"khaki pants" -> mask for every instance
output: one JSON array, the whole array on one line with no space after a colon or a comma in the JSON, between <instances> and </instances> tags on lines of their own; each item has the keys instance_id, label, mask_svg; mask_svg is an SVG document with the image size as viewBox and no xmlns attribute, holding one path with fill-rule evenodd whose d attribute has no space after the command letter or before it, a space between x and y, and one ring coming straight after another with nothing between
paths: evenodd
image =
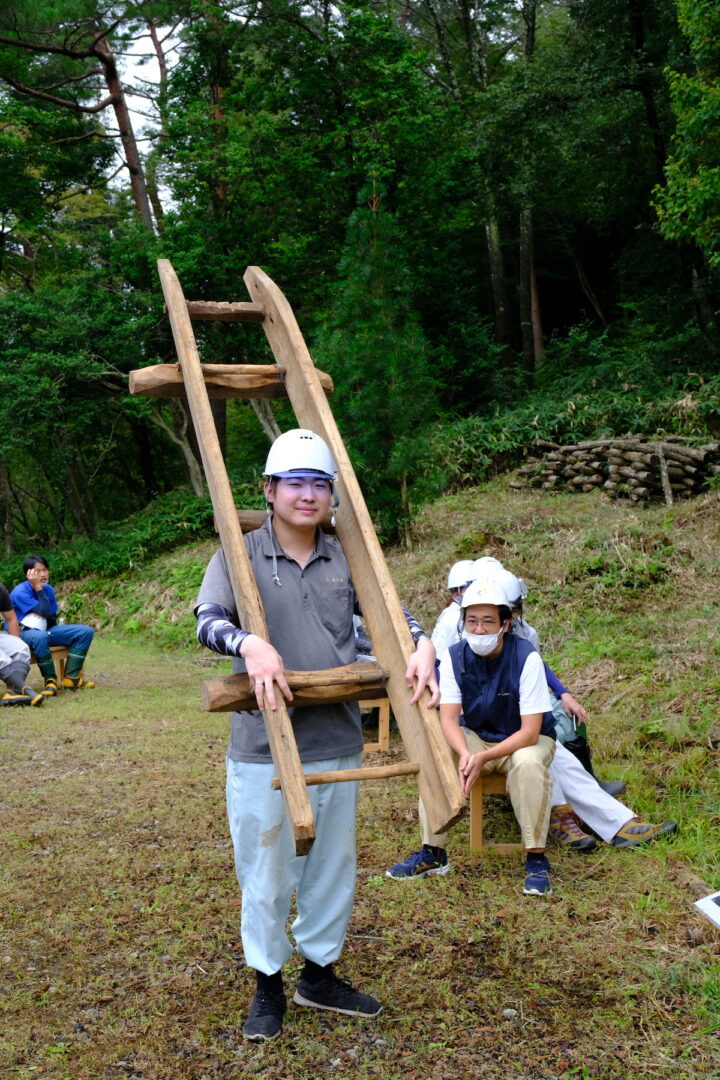
<instances>
[{"instance_id":1,"label":"khaki pants","mask_svg":"<svg viewBox=\"0 0 720 1080\"><path fill-rule=\"evenodd\" d=\"M545 849L551 808L552 781L548 770L555 752L555 740L547 736L540 735L536 744L516 751L511 755L486 762L482 770L483 774L499 772L506 776L508 793L521 831L522 843L526 850ZM419 800L419 814L422 840L423 844L445 848L447 833L435 834L431 832L422 800ZM470 753L476 753L489 748L494 744L483 741L472 729L462 728ZM452 754L457 764L458 757Z\"/></svg>"}]
</instances>

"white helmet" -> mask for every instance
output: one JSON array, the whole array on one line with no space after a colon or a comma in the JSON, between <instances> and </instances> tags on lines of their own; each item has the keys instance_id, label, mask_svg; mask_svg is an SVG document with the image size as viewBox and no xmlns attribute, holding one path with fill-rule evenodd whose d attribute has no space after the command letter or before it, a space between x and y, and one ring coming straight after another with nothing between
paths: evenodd
<instances>
[{"instance_id":1,"label":"white helmet","mask_svg":"<svg viewBox=\"0 0 720 1080\"><path fill-rule=\"evenodd\" d=\"M337 478L337 467L331 452L323 438L308 429L293 429L280 435L272 445L268 454L263 475L267 477L277 477L286 478L295 474L315 474L334 482Z\"/></svg>"},{"instance_id":2,"label":"white helmet","mask_svg":"<svg viewBox=\"0 0 720 1080\"><path fill-rule=\"evenodd\" d=\"M488 556L484 556L475 560L473 564L473 572L471 576L471 580L483 577L493 576L504 569L503 565L498 559Z\"/></svg>"},{"instance_id":3,"label":"white helmet","mask_svg":"<svg viewBox=\"0 0 720 1080\"><path fill-rule=\"evenodd\" d=\"M511 607L510 602L502 584L492 576L484 576L473 581L466 590L461 600L461 606L463 610L473 605L485 604L489 605Z\"/></svg>"},{"instance_id":4,"label":"white helmet","mask_svg":"<svg viewBox=\"0 0 720 1080\"><path fill-rule=\"evenodd\" d=\"M473 579L473 568L474 564L472 560L462 560L455 563L450 570L448 576L447 588L451 590L460 588L468 584Z\"/></svg>"},{"instance_id":5,"label":"white helmet","mask_svg":"<svg viewBox=\"0 0 720 1080\"><path fill-rule=\"evenodd\" d=\"M506 569L502 569L502 571L492 575L494 579L504 590L511 602L510 606L517 606L517 602L521 602L527 594L527 591L524 587L524 583L519 579L510 571Z\"/></svg>"}]
</instances>

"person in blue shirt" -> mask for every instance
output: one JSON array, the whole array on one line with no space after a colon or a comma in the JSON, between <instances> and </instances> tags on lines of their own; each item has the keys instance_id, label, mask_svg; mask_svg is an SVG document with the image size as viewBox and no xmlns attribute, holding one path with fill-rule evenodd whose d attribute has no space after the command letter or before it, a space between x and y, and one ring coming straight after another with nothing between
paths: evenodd
<instances>
[{"instance_id":1,"label":"person in blue shirt","mask_svg":"<svg viewBox=\"0 0 720 1080\"><path fill-rule=\"evenodd\" d=\"M74 690L92 688L96 683L84 678L83 671L86 656L94 636L94 631L89 625L58 623L58 605L54 590L49 583L49 567L45 557L38 555L28 555L23 564L25 580L14 587L11 593L11 600L19 621L21 638L29 647L34 655L44 679L44 696L56 696L59 688L58 677L50 649L54 646L66 646L69 651L62 688Z\"/></svg>"}]
</instances>

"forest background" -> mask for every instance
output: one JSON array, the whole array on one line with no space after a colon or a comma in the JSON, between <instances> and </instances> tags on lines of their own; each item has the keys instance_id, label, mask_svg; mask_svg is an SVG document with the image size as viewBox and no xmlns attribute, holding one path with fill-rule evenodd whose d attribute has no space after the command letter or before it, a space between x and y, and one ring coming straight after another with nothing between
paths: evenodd
<instances>
[{"instance_id":1,"label":"forest background","mask_svg":"<svg viewBox=\"0 0 720 1080\"><path fill-rule=\"evenodd\" d=\"M170 258L190 299L245 300L244 266L259 263L286 292L318 365L335 379L334 409L382 536L397 540L423 502L518 462L536 436L563 442L630 432L667 432L704 440L720 433L720 12L712 0L489 0L403 0L297 3L292 0L122 0L8 0L0 14L0 503L4 534L2 574L12 583L27 547L53 552L54 579L126 567L154 550L206 534L212 518L183 403L133 399L126 390L129 370L175 359L155 268L157 256ZM286 405L214 403L237 500L253 506L269 438L293 422ZM223 323L199 329L202 358L215 363L266 360L263 335Z\"/></svg>"}]
</instances>

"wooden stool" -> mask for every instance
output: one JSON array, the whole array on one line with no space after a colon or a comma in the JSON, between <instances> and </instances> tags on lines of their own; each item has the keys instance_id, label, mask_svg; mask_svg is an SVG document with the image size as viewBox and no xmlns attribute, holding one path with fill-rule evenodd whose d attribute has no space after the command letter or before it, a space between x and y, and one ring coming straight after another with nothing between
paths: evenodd
<instances>
[{"instance_id":1,"label":"wooden stool","mask_svg":"<svg viewBox=\"0 0 720 1080\"><path fill-rule=\"evenodd\" d=\"M478 851L496 851L502 853L511 853L523 847L522 843L483 843L483 803L485 795L496 794L502 794L507 795L506 778L501 772L481 775L471 790L470 797L470 849Z\"/></svg>"},{"instance_id":2,"label":"wooden stool","mask_svg":"<svg viewBox=\"0 0 720 1080\"><path fill-rule=\"evenodd\" d=\"M68 646L52 646L50 650L51 655L54 662L58 677L58 685L60 686L64 677L69 651ZM31 653L31 663L37 664L37 659L33 653Z\"/></svg>"},{"instance_id":3,"label":"wooden stool","mask_svg":"<svg viewBox=\"0 0 720 1080\"><path fill-rule=\"evenodd\" d=\"M362 700L358 702L361 709L365 708L370 709L375 708L379 708L378 731L378 742L364 744L364 752L387 751L389 747L390 715L390 703L388 698L380 698L373 700Z\"/></svg>"}]
</instances>

